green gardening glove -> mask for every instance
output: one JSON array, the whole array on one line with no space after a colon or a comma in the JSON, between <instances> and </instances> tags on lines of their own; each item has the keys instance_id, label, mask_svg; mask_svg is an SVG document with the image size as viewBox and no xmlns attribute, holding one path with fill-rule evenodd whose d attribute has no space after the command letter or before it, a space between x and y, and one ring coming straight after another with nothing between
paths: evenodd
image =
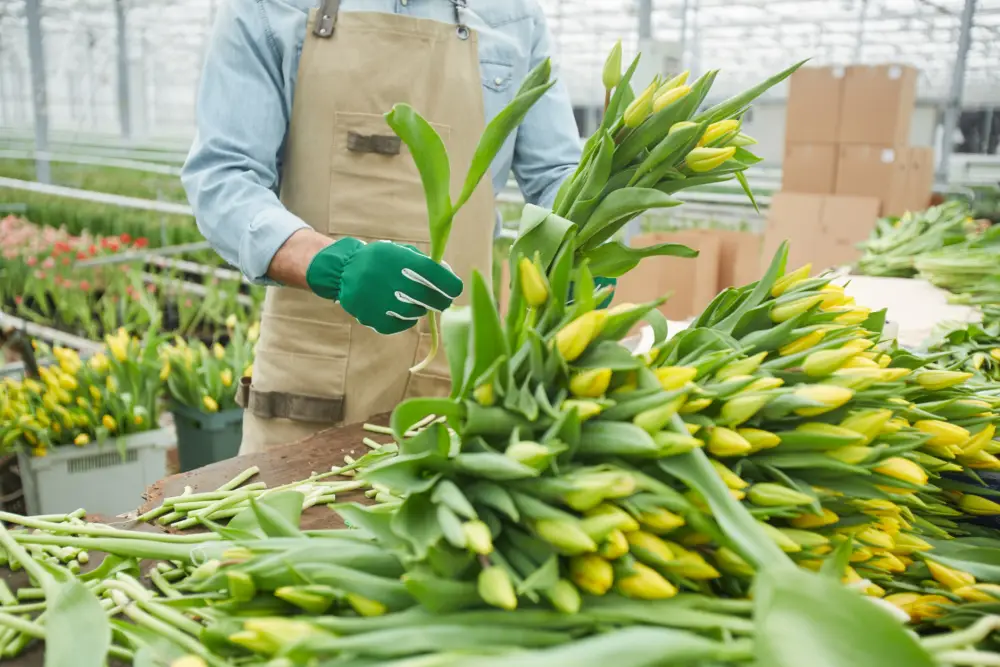
<instances>
[{"instance_id":1,"label":"green gardening glove","mask_svg":"<svg viewBox=\"0 0 1000 667\"><path fill-rule=\"evenodd\" d=\"M445 311L463 291L463 282L448 268L432 260L414 247L381 241L368 244L353 238L343 238L323 250L312 260L306 275L309 287L317 295L337 302L360 323L384 335L396 334L412 328L429 310Z\"/></svg>"}]
</instances>

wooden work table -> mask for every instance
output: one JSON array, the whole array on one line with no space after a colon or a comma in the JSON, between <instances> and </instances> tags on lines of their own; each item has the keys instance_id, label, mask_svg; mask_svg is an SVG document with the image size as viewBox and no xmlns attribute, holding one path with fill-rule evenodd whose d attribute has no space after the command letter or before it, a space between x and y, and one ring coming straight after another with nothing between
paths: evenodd
<instances>
[{"instance_id":1,"label":"wooden work table","mask_svg":"<svg viewBox=\"0 0 1000 667\"><path fill-rule=\"evenodd\" d=\"M266 452L233 458L198 469L168 477L147 488L145 504L139 509L140 513L159 506L163 499L180 495L189 485L194 493L213 491L247 469L256 465L261 472L250 481L266 483L269 488L306 479L313 473L328 472L332 467L342 465L346 454L358 459L370 450L362 441L365 436L382 443L391 440L390 436L374 435L365 431L361 423L324 431L298 442L281 446ZM303 513L301 525L303 529L327 529L345 527L338 515L323 506L310 508ZM32 648L13 660L0 660L5 667L42 667L44 652L37 642ZM26 575L3 570L2 575L14 589L28 584ZM356 491L338 495L338 502L365 501L364 493ZM369 420L372 424L387 425L390 418L386 415ZM159 527L130 525L126 521L124 526L144 530L164 530ZM122 520L108 519L107 523L123 526ZM103 520L103 517L91 517L91 520ZM95 559L92 568L100 559Z\"/></svg>"}]
</instances>

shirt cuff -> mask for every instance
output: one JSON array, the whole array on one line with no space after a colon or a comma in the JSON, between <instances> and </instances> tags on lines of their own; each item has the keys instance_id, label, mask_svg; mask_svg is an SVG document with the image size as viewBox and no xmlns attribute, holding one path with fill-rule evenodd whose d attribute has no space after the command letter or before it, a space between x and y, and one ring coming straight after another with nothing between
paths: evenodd
<instances>
[{"instance_id":1,"label":"shirt cuff","mask_svg":"<svg viewBox=\"0 0 1000 667\"><path fill-rule=\"evenodd\" d=\"M240 245L240 263L242 272L254 284L273 286L280 284L266 276L272 260L274 256L292 234L302 229L310 228L308 224L284 208L275 207L263 211L256 216L243 236Z\"/></svg>"}]
</instances>

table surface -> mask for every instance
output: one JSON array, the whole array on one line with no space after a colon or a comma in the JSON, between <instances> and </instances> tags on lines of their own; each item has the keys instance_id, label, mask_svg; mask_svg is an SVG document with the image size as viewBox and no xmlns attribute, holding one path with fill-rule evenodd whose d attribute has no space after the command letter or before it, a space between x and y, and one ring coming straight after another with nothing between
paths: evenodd
<instances>
[{"instance_id":1,"label":"table surface","mask_svg":"<svg viewBox=\"0 0 1000 667\"><path fill-rule=\"evenodd\" d=\"M138 511L143 512L159 506L164 498L180 495L189 485L194 493L213 491L250 467L257 466L261 471L252 481L263 482L272 487L307 479L312 473L329 471L332 467L342 465L345 454L358 459L370 450L362 441L367 436L378 442L388 442L390 437L365 432L363 423L325 430L301 441L281 446L266 452L233 458L198 469L169 477L154 484L146 490L146 502ZM312 507L303 513L301 524L302 529L328 529L345 527L339 516L325 507ZM37 642L34 647L13 660L2 659L3 666L18 667L42 667L44 652ZM27 584L27 579L23 572L14 573L4 569L0 575L14 589ZM338 502L366 502L363 492L356 491L337 495ZM121 527L130 527L127 521L97 517L87 517L91 520L112 523ZM390 416L384 415L370 419L371 424L387 425ZM142 530L158 530L160 527L142 526Z\"/></svg>"}]
</instances>

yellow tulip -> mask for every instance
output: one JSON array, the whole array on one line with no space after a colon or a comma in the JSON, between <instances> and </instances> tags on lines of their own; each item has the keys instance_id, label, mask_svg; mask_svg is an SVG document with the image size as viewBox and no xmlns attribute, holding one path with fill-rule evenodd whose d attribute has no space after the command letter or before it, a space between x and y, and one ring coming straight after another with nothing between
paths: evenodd
<instances>
[{"instance_id":1,"label":"yellow tulip","mask_svg":"<svg viewBox=\"0 0 1000 667\"><path fill-rule=\"evenodd\" d=\"M624 123L627 128L634 129L643 123L653 111L653 97L657 87L657 82L654 81L638 96L629 104L624 113Z\"/></svg>"},{"instance_id":2,"label":"yellow tulip","mask_svg":"<svg viewBox=\"0 0 1000 667\"><path fill-rule=\"evenodd\" d=\"M598 398L604 395L608 388L612 377L612 370L608 368L585 370L576 374L570 381L570 390L573 395L579 398Z\"/></svg>"},{"instance_id":3,"label":"yellow tulip","mask_svg":"<svg viewBox=\"0 0 1000 667\"><path fill-rule=\"evenodd\" d=\"M803 282L809 278L812 270L812 264L808 263L795 270L787 273L776 281L772 287L771 292L771 296L775 298L779 297L793 287Z\"/></svg>"},{"instance_id":4,"label":"yellow tulip","mask_svg":"<svg viewBox=\"0 0 1000 667\"><path fill-rule=\"evenodd\" d=\"M685 159L685 165L692 171L696 173L701 173L708 172L720 166L735 155L736 147L718 148L712 148L700 147L692 150Z\"/></svg>"},{"instance_id":5,"label":"yellow tulip","mask_svg":"<svg viewBox=\"0 0 1000 667\"><path fill-rule=\"evenodd\" d=\"M700 146L705 146L734 133L738 131L740 124L739 120L727 119L710 124L698 144Z\"/></svg>"},{"instance_id":6,"label":"yellow tulip","mask_svg":"<svg viewBox=\"0 0 1000 667\"><path fill-rule=\"evenodd\" d=\"M219 411L219 406L215 399L210 396L206 395L202 399L203 406L207 412L212 413Z\"/></svg>"},{"instance_id":7,"label":"yellow tulip","mask_svg":"<svg viewBox=\"0 0 1000 667\"><path fill-rule=\"evenodd\" d=\"M607 313L603 311L591 311L575 319L562 328L555 336L555 346L565 361L573 361L580 357L589 345L600 333L606 321Z\"/></svg>"},{"instance_id":8,"label":"yellow tulip","mask_svg":"<svg viewBox=\"0 0 1000 667\"><path fill-rule=\"evenodd\" d=\"M822 295L812 295L798 298L781 305L776 305L771 308L769 314L770 319L776 323L782 323L808 311L822 301Z\"/></svg>"},{"instance_id":9,"label":"yellow tulip","mask_svg":"<svg viewBox=\"0 0 1000 667\"><path fill-rule=\"evenodd\" d=\"M821 342L825 335L825 331L820 330L816 330L799 338L794 341L779 348L779 356L787 356L799 353L811 348Z\"/></svg>"},{"instance_id":10,"label":"yellow tulip","mask_svg":"<svg viewBox=\"0 0 1000 667\"><path fill-rule=\"evenodd\" d=\"M547 284L543 275L532 261L527 258L522 258L518 265L521 289L527 303L530 308L538 308L545 304L549 296L549 292Z\"/></svg>"},{"instance_id":11,"label":"yellow tulip","mask_svg":"<svg viewBox=\"0 0 1000 667\"><path fill-rule=\"evenodd\" d=\"M933 578L950 590L954 590L973 585L976 583L975 577L968 573L945 566L932 560L925 560L926 564Z\"/></svg>"},{"instance_id":12,"label":"yellow tulip","mask_svg":"<svg viewBox=\"0 0 1000 667\"><path fill-rule=\"evenodd\" d=\"M689 95L691 91L691 86L682 85L665 91L654 98L652 109L654 113L658 113L672 104L680 100Z\"/></svg>"},{"instance_id":13,"label":"yellow tulip","mask_svg":"<svg viewBox=\"0 0 1000 667\"><path fill-rule=\"evenodd\" d=\"M606 90L610 91L619 85L622 77L622 43L620 39L614 46L607 57L602 73L602 82Z\"/></svg>"},{"instance_id":14,"label":"yellow tulip","mask_svg":"<svg viewBox=\"0 0 1000 667\"><path fill-rule=\"evenodd\" d=\"M914 427L920 431L932 436L926 444L947 446L956 445L960 446L968 441L971 437L969 432L965 429L957 425L942 421L934 420L921 420L914 423Z\"/></svg>"},{"instance_id":15,"label":"yellow tulip","mask_svg":"<svg viewBox=\"0 0 1000 667\"><path fill-rule=\"evenodd\" d=\"M683 367L675 366L655 369L654 373L665 391L673 391L682 388L690 382L694 380L698 372L697 368L691 367Z\"/></svg>"},{"instance_id":16,"label":"yellow tulip","mask_svg":"<svg viewBox=\"0 0 1000 667\"><path fill-rule=\"evenodd\" d=\"M850 401L854 394L852 390L842 387L820 384L798 386L794 391L795 396L822 404L821 407L800 408L795 411L799 416L815 416L838 408Z\"/></svg>"},{"instance_id":17,"label":"yellow tulip","mask_svg":"<svg viewBox=\"0 0 1000 667\"><path fill-rule=\"evenodd\" d=\"M935 391L948 388L960 384L973 377L972 373L966 372L935 370L923 371L916 376L916 382L925 389Z\"/></svg>"},{"instance_id":18,"label":"yellow tulip","mask_svg":"<svg viewBox=\"0 0 1000 667\"><path fill-rule=\"evenodd\" d=\"M712 428L707 445L708 450L715 456L725 457L745 455L751 452L752 447L748 441L736 431L726 428L720 427Z\"/></svg>"}]
</instances>

